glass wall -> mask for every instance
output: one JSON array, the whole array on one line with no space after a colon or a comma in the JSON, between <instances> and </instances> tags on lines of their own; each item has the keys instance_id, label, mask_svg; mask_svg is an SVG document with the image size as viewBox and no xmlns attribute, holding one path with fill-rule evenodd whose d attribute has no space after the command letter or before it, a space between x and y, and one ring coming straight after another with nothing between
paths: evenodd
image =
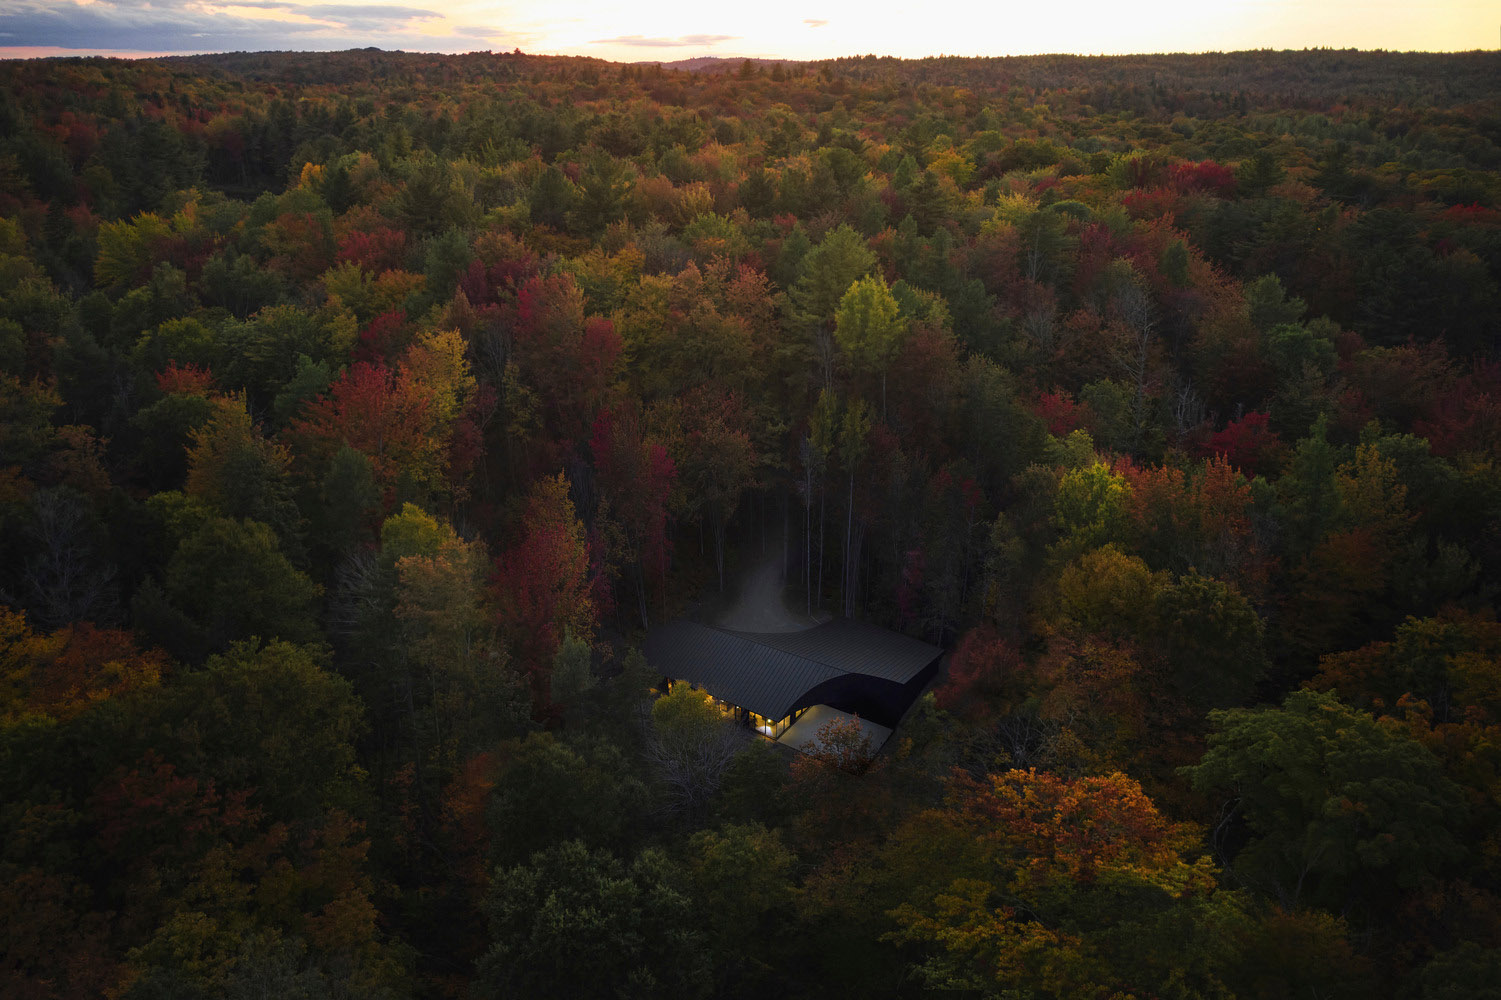
<instances>
[{"instance_id":1,"label":"glass wall","mask_svg":"<svg viewBox=\"0 0 1501 1000\"><path fill-rule=\"evenodd\" d=\"M779 720L772 720L753 712L748 713L751 724L756 730L772 739L778 739L803 713L806 709L800 709Z\"/></svg>"},{"instance_id":2,"label":"glass wall","mask_svg":"<svg viewBox=\"0 0 1501 1000\"><path fill-rule=\"evenodd\" d=\"M720 712L727 718L739 722L744 722L746 715L744 710L705 691L704 693ZM667 679L666 690L669 694L679 686L685 686L692 690L701 690L698 686L686 681Z\"/></svg>"},{"instance_id":3,"label":"glass wall","mask_svg":"<svg viewBox=\"0 0 1501 1000\"><path fill-rule=\"evenodd\" d=\"M738 722L747 722L760 733L774 740L779 738L807 709L800 709L779 720L772 720L753 712L741 708L719 698L709 695L709 699L725 716ZM702 690L687 681L668 679L666 687L669 693L679 685L685 685L694 690Z\"/></svg>"}]
</instances>

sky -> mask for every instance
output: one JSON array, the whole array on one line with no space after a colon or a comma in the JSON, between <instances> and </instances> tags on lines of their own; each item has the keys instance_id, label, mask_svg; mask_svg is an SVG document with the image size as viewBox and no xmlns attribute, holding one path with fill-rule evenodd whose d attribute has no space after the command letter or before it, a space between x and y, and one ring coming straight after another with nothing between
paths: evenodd
<instances>
[{"instance_id":1,"label":"sky","mask_svg":"<svg viewBox=\"0 0 1501 1000\"><path fill-rule=\"evenodd\" d=\"M410 0L403 4L332 0L0 0L0 57L86 52L127 56L245 50L327 50L365 47L446 52L521 50L541 54L588 55L617 61L674 60L703 56L814 59L869 53L914 58L932 55L1015 55L1060 52L1083 54L1319 47L1443 51L1496 48L1501 37L1501 6L1491 0L1107 0L902 0L779 0L718 4L695 0L653 0L629 5L613 0Z\"/></svg>"}]
</instances>

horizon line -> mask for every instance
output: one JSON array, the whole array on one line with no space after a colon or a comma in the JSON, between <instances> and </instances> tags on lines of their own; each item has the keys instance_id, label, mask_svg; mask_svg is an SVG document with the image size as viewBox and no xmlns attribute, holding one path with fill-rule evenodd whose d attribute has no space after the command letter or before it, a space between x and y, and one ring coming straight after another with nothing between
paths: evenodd
<instances>
[{"instance_id":1,"label":"horizon line","mask_svg":"<svg viewBox=\"0 0 1501 1000\"><path fill-rule=\"evenodd\" d=\"M335 55L364 52L397 55L428 56L521 55L541 58L572 59L616 65L667 65L697 61L807 64L876 58L908 63L942 59L975 60L1061 57L1089 59L1152 56L1192 56L1321 52L1404 55L1464 55L1484 53L1501 54L1501 50L1484 48L1437 50L1312 46L1297 48L1273 48L1133 51L1125 52L1076 52L1062 51L968 55L937 53L920 56L901 56L867 52L815 58L798 58L757 55L702 55L668 59L613 60L597 56L566 53L487 49L453 50L389 49L373 46L332 49L265 49L187 50L163 52L140 50L46 46L0 46L0 61L34 61L51 59L98 58L131 61L240 55Z\"/></svg>"}]
</instances>

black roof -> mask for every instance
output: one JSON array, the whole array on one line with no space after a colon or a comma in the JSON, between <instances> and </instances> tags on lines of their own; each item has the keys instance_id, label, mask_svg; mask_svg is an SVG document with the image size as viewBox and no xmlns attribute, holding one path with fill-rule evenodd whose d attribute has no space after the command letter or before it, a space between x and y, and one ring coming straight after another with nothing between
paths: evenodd
<instances>
[{"instance_id":1,"label":"black roof","mask_svg":"<svg viewBox=\"0 0 1501 1000\"><path fill-rule=\"evenodd\" d=\"M649 663L669 678L688 681L725 701L772 719L784 718L818 685L847 675L862 675L900 684L908 683L942 654L938 647L865 623L839 619L799 632L777 633L738 632L686 621L675 621L648 631L643 650Z\"/></svg>"},{"instance_id":2,"label":"black roof","mask_svg":"<svg viewBox=\"0 0 1501 1000\"><path fill-rule=\"evenodd\" d=\"M942 649L911 637L867 623L849 619L835 619L809 629L783 633L734 633L755 642L825 665L843 673L859 673L905 684L941 655Z\"/></svg>"}]
</instances>

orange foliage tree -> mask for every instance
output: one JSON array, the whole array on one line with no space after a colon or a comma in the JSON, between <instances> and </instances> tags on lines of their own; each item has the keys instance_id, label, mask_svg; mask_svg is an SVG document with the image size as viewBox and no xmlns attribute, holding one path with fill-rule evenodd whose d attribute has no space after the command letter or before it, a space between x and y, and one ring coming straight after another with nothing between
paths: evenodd
<instances>
[{"instance_id":1,"label":"orange foliage tree","mask_svg":"<svg viewBox=\"0 0 1501 1000\"><path fill-rule=\"evenodd\" d=\"M1224 990L1229 955L1221 936L1244 919L1236 896L1218 890L1212 863L1197 854L1199 830L1164 817L1135 781L1120 774L1071 779L1030 770L1014 770L976 780L958 772L950 781L944 806L914 816L888 847L890 862L901 867L904 853L921 848L929 868L910 882L908 899L888 913L898 928L888 936L897 942L923 946L926 956L917 971L931 987L995 991L1028 990L1050 996L1097 997L1150 994L1170 979L1193 984L1193 989Z\"/></svg>"}]
</instances>

